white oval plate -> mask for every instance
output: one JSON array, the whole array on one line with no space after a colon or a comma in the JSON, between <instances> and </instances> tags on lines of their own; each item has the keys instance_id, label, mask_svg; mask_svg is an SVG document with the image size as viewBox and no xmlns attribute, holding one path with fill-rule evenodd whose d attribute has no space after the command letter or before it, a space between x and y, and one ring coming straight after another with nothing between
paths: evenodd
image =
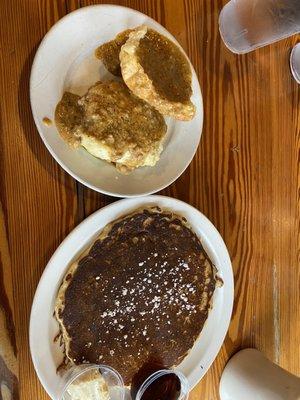
<instances>
[{"instance_id":1,"label":"white oval plate","mask_svg":"<svg viewBox=\"0 0 300 400\"><path fill-rule=\"evenodd\" d=\"M80 182L94 190L110 195L121 197L131 197L154 193L164 188L173 182L180 176L190 163L197 149L201 136L203 121L203 108L201 91L195 71L192 66L192 83L193 93L192 100L197 108L196 115L192 121L186 122L176 121L167 117L168 130L163 153L160 160L155 167L148 167L140 168L128 175L119 174L114 166L94 157L82 148L75 150L71 149L63 140L58 133L54 124L49 127L44 125L43 118L48 116L53 122L55 107L66 89L82 96L90 86L101 79L117 79L107 72L101 62L95 58L94 51L97 46L112 39L121 31L144 24L153 28L171 39L180 46L174 37L158 23L146 15L126 7L107 5L97 5L82 8L69 14L56 23L46 35L38 48L31 71L30 86L30 95L32 111L37 128L44 143L51 154L60 165L71 175Z\"/></svg>"},{"instance_id":2,"label":"white oval plate","mask_svg":"<svg viewBox=\"0 0 300 400\"><path fill-rule=\"evenodd\" d=\"M220 288L216 288L213 300L213 307L199 338L189 354L178 367L187 377L192 388L204 375L217 355L225 337L231 317L234 293L232 267L226 247L219 233L209 220L195 208L181 201L172 198L160 196L149 196L132 199L121 200L101 209L90 216L74 229L60 245L49 262L39 282L33 302L30 321L30 348L35 369L42 384L52 399L57 399L59 395L58 389L61 385L61 379L56 373L56 369L63 359L62 349L53 340L58 332L58 325L53 315L54 308L57 292L68 267L91 243L105 225L118 218L133 211L134 209L148 205L155 205L172 210L181 215L185 216L201 240L204 247L212 261L218 270L218 274L225 284Z\"/></svg>"}]
</instances>

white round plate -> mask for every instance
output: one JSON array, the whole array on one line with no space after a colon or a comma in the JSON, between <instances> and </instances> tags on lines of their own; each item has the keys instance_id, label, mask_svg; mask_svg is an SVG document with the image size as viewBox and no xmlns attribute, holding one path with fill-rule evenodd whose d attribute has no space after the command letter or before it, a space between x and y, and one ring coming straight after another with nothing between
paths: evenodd
<instances>
[{"instance_id":1,"label":"white round plate","mask_svg":"<svg viewBox=\"0 0 300 400\"><path fill-rule=\"evenodd\" d=\"M177 368L184 373L188 379L191 387L195 386L204 375L217 355L225 337L231 317L234 293L232 267L226 247L219 233L209 220L195 208L181 201L172 198L160 196L148 196L121 200L101 209L90 216L74 229L60 245L49 262L42 276L33 301L30 322L30 348L35 369L42 384L52 399L57 399L59 395L58 390L61 384L61 378L56 374L56 369L63 359L62 351L58 344L53 341L58 332L58 325L53 315L54 308L57 292L69 265L88 247L103 228L108 223L141 207L151 205L157 205L185 216L201 240L204 247L212 261L218 270L218 274L224 282L222 287L216 288L213 300L213 307L199 338L188 355Z\"/></svg>"},{"instance_id":2,"label":"white round plate","mask_svg":"<svg viewBox=\"0 0 300 400\"><path fill-rule=\"evenodd\" d=\"M68 90L80 95L84 94L91 85L102 79L117 79L107 72L101 62L95 58L94 51L99 45L113 39L121 31L143 24L153 28L168 37L180 46L174 37L158 23L149 17L137 11L125 7L109 5L96 5L82 8L69 14L56 23L46 35L38 48L32 68L30 82L30 94L32 110L35 122L41 137L49 151L59 164L71 175L80 182L97 191L107 194L120 197L131 197L154 193L164 188L173 182L180 176L190 163L197 149L201 135L203 122L203 108L201 91L195 71L192 66L192 85L193 93L192 100L198 109L193 121L183 122L167 118L168 131L163 152L159 161L155 167L148 167L140 168L128 175L119 174L114 166L94 157L82 148L75 150L70 148L59 135L54 124L48 128L43 122L43 117L49 117L53 122L55 108L64 91Z\"/></svg>"}]
</instances>

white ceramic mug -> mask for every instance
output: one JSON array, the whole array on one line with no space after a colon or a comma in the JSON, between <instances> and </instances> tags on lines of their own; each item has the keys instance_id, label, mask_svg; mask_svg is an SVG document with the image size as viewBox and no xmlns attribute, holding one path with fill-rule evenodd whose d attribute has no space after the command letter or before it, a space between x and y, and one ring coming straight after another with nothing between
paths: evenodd
<instances>
[{"instance_id":1,"label":"white ceramic mug","mask_svg":"<svg viewBox=\"0 0 300 400\"><path fill-rule=\"evenodd\" d=\"M254 349L246 349L239 352L230 359L223 372L220 383L220 394L221 400L300 400L300 378L286 371L270 361L260 352Z\"/></svg>"}]
</instances>

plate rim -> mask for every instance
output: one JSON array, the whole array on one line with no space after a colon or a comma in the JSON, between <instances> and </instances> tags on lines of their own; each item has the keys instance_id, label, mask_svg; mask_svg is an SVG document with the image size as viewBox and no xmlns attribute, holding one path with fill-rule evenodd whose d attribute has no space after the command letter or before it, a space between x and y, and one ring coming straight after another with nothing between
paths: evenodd
<instances>
[{"instance_id":1,"label":"plate rim","mask_svg":"<svg viewBox=\"0 0 300 400\"><path fill-rule=\"evenodd\" d=\"M83 7L82 7L67 14L60 19L50 28L41 41L37 49L32 63L29 83L30 105L35 124L40 137L49 152L54 159L60 166L64 170L77 181L89 188L97 192L107 195L119 198L132 198L151 195L151 194L159 192L172 184L184 173L191 163L199 147L203 131L204 119L204 111L202 90L194 67L185 51L177 40L165 27L148 15L129 7L112 4L95 4ZM197 143L191 156L187 161L185 167L178 172L169 182L161 185L156 189L145 191L135 194L130 194L111 192L100 188L83 179L70 169L51 147L44 136L42 128L38 120L38 117L33 104L33 93L34 87L33 80L35 76L35 72L37 67L38 57L48 38L57 27L76 14L80 14L88 9L97 8L108 8L106 7L114 9L123 9L129 12L145 17L151 20L154 24L158 24L163 30L169 34L172 39L180 48L188 60L196 83L199 96L200 116L200 122L198 125L199 133Z\"/></svg>"},{"instance_id":2,"label":"plate rim","mask_svg":"<svg viewBox=\"0 0 300 400\"><path fill-rule=\"evenodd\" d=\"M112 218L118 218L120 213L126 216L130 209L139 208L148 203L153 203L166 201L170 203L172 208L180 205L183 210L192 210L198 214L201 219L205 222L210 230L214 232L218 237L219 243L223 246L222 251L227 259L227 289L225 298L226 300L226 306L223 311L222 324L223 329L211 346L211 352L205 364L202 366L200 375L194 368L190 375L195 375L189 378L194 381L191 386L191 390L201 381L216 358L223 344L228 331L232 316L234 297L234 278L231 260L225 243L220 233L210 220L199 210L186 202L167 196L155 195L153 196L148 196L132 199L122 199L109 204L97 210L82 221L70 232L58 246L49 260L40 278L34 295L30 314L29 329L29 344L31 357L35 371L41 384L51 398L54 398L51 387L42 377L37 365L39 359L38 355L34 349L34 336L33 329L35 312L38 307L38 301L41 296L40 291L49 271L53 266L53 264L66 244L71 241L76 234L85 227L89 225L92 220L102 213L115 208L114 212L115 216ZM108 223L114 219L105 222L104 226L99 228L99 232ZM86 244L94 238L91 233ZM60 270L68 268L66 266L62 266ZM199 368L200 362L195 366ZM124 212L122 205L125 205Z\"/></svg>"}]
</instances>

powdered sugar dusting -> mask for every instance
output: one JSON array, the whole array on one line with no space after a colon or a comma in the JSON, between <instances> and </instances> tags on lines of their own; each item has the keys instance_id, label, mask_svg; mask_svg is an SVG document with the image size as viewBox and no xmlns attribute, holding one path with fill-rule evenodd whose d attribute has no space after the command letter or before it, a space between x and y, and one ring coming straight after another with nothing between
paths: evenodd
<instances>
[{"instance_id":1,"label":"powdered sugar dusting","mask_svg":"<svg viewBox=\"0 0 300 400\"><path fill-rule=\"evenodd\" d=\"M126 321L135 322L136 313L138 309L139 322L144 319L147 320L149 314L153 319L153 323L158 325L162 318L170 319L168 314L172 308L176 309L176 314L179 315L184 311L191 313L197 313L197 306L195 303L195 297L197 290L196 284L191 281L186 282L185 273L190 270L188 262L179 258L177 264L171 264L167 261L158 262L153 263L149 261L159 256L156 252L145 260L136 262L139 268L135 276L135 287L131 289L128 286L133 277L129 277L125 282L124 286L114 293L114 302L109 304L108 308L99 315L102 319L102 325L112 327L117 331L122 331L126 325ZM136 334L147 338L147 325L145 328ZM128 337L128 333L122 336L126 343ZM167 321L169 326L171 321Z\"/></svg>"}]
</instances>

